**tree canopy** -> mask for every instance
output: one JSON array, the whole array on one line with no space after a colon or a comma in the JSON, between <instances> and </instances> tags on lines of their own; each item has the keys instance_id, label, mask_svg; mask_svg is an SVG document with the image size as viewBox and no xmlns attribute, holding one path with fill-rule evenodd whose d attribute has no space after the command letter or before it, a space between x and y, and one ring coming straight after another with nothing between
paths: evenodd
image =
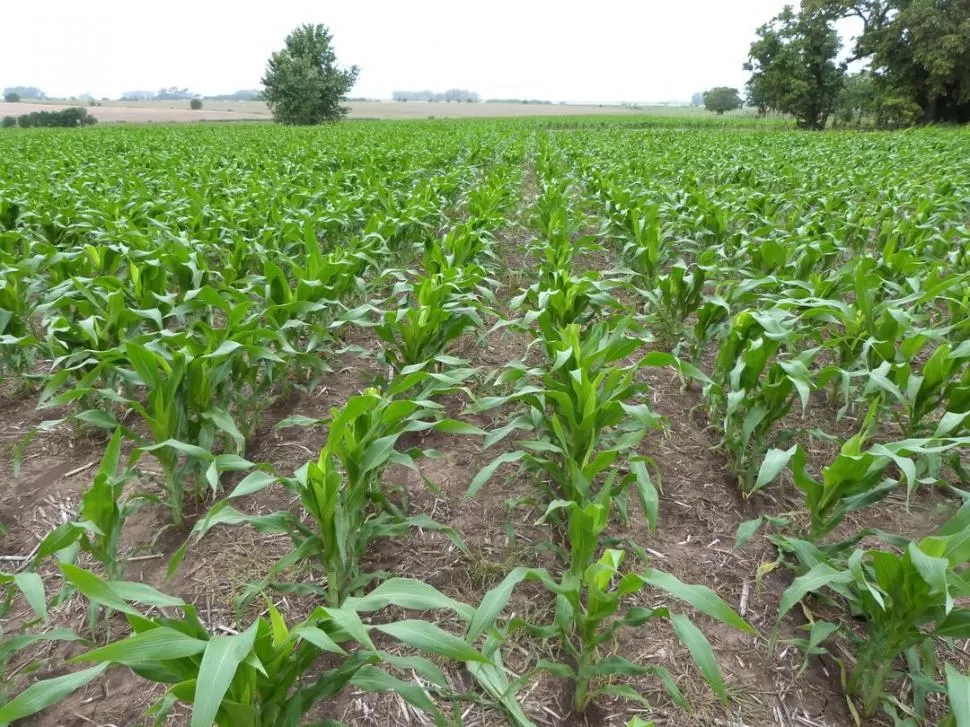
<instances>
[{"instance_id":1,"label":"tree canopy","mask_svg":"<svg viewBox=\"0 0 970 727\"><path fill-rule=\"evenodd\" d=\"M749 102L763 113L772 110L793 114L801 127L822 130L835 107L843 83L844 67L835 61L841 46L837 32L831 26L829 16L825 13L804 9L797 14L791 6L786 6L781 13L757 31L757 39L752 45L744 68L752 73L747 88Z\"/></svg>"},{"instance_id":2,"label":"tree canopy","mask_svg":"<svg viewBox=\"0 0 970 727\"><path fill-rule=\"evenodd\" d=\"M47 98L46 94L39 88L31 86L15 86L13 87L8 87L3 89L3 95L13 94L20 97L21 99L38 100L42 100Z\"/></svg>"},{"instance_id":3,"label":"tree canopy","mask_svg":"<svg viewBox=\"0 0 970 727\"><path fill-rule=\"evenodd\" d=\"M264 98L276 121L284 124L309 125L335 121L346 115L348 109L340 103L356 82L359 70L355 65L345 69L338 67L330 33L326 26L305 24L299 27L286 37L283 49L273 53L268 62L265 76L262 80Z\"/></svg>"},{"instance_id":4,"label":"tree canopy","mask_svg":"<svg viewBox=\"0 0 970 727\"><path fill-rule=\"evenodd\" d=\"M798 14L790 6L760 30L745 67L753 73L747 87L749 101L763 111L774 109L794 114L805 127L820 128L837 105L840 118L859 111L873 114L878 124L888 126L938 122L970 123L970 0L804 0ZM869 66L864 77L845 77L845 65L836 65L840 43L833 26L836 20L850 17L861 21L862 32L852 40L851 55L846 62L863 61ZM847 97L839 91L843 81L854 85Z\"/></svg>"},{"instance_id":5,"label":"tree canopy","mask_svg":"<svg viewBox=\"0 0 970 727\"><path fill-rule=\"evenodd\" d=\"M728 87L716 87L704 93L702 99L706 109L721 115L728 111L732 111L739 108L744 104L737 89Z\"/></svg>"}]
</instances>

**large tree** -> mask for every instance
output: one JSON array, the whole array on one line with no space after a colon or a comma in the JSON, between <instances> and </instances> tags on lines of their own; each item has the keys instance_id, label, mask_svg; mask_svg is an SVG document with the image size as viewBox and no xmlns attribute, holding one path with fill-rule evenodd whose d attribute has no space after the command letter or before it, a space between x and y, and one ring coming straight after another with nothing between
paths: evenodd
<instances>
[{"instance_id":1,"label":"large tree","mask_svg":"<svg viewBox=\"0 0 970 727\"><path fill-rule=\"evenodd\" d=\"M757 31L758 38L752 45L744 68L752 73L747 88L749 102L763 113L771 109L794 115L800 126L812 129L824 129L829 116L834 109L843 83L844 67L835 61L841 46L829 15L823 12L804 9L797 14L791 6L786 6L780 14Z\"/></svg>"},{"instance_id":2,"label":"large tree","mask_svg":"<svg viewBox=\"0 0 970 727\"><path fill-rule=\"evenodd\" d=\"M284 49L273 53L268 62L266 73L262 80L264 97L276 121L284 124L307 125L336 121L345 116L348 110L340 104L356 81L359 71L355 65L345 69L338 67L329 30L321 24L313 25L306 24L299 27L286 37Z\"/></svg>"},{"instance_id":3,"label":"large tree","mask_svg":"<svg viewBox=\"0 0 970 727\"><path fill-rule=\"evenodd\" d=\"M717 87L706 91L703 95L703 102L707 110L723 115L727 111L732 111L741 107L743 103L737 89L728 87Z\"/></svg>"},{"instance_id":4,"label":"large tree","mask_svg":"<svg viewBox=\"0 0 970 727\"><path fill-rule=\"evenodd\" d=\"M874 79L877 115L889 122L897 114L897 122L905 121L905 115L915 115L924 122L970 122L970 0L805 0L808 7L827 13L832 17L854 17L862 20L862 31L854 42L854 58L868 60Z\"/></svg>"}]
</instances>

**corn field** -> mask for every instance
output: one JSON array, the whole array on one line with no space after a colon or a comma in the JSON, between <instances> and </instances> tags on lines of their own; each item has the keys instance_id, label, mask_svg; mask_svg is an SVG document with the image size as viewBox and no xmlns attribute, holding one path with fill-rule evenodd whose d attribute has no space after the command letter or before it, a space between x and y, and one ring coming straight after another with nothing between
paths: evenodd
<instances>
[{"instance_id":1,"label":"corn field","mask_svg":"<svg viewBox=\"0 0 970 727\"><path fill-rule=\"evenodd\" d=\"M781 129L641 127L622 121L548 119L353 123L310 129L242 125L11 131L0 136L0 604L0 725L482 725L969 726L970 707L970 136L959 130L807 134Z\"/></svg>"}]
</instances>

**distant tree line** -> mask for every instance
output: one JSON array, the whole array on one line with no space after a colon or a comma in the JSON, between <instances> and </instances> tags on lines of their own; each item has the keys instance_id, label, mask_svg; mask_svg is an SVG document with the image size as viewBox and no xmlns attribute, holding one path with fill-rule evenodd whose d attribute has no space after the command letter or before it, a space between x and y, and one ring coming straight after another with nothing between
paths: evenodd
<instances>
[{"instance_id":1,"label":"distant tree line","mask_svg":"<svg viewBox=\"0 0 970 727\"><path fill-rule=\"evenodd\" d=\"M778 111L793 115L801 127L812 129L824 129L831 118L843 124L870 115L878 126L893 127L922 123L970 123L970 0L804 0L797 12L791 5L759 29L744 68L752 73L747 86L748 102L761 112ZM862 21L862 33L853 39L849 58L838 60L843 44L834 26L839 19L852 17ZM868 70L854 74L847 72L850 62L867 62Z\"/></svg>"},{"instance_id":2,"label":"distant tree line","mask_svg":"<svg viewBox=\"0 0 970 727\"><path fill-rule=\"evenodd\" d=\"M7 128L18 126L22 128L54 128L61 127L68 128L92 125L97 123L97 119L89 114L86 108L76 107L71 107L58 111L39 111L17 116L7 116L0 120L0 126Z\"/></svg>"},{"instance_id":3,"label":"distant tree line","mask_svg":"<svg viewBox=\"0 0 970 727\"><path fill-rule=\"evenodd\" d=\"M17 86L13 87L8 87L3 90L3 97L8 102L17 102L21 100L43 100L47 99L47 95L40 89L32 86ZM16 101L9 100L10 96L16 98Z\"/></svg>"},{"instance_id":4,"label":"distant tree line","mask_svg":"<svg viewBox=\"0 0 970 727\"><path fill-rule=\"evenodd\" d=\"M189 101L195 98L204 98L199 94L195 93L186 88L182 88L173 86L156 91L138 90L127 91L123 93L120 100L127 101ZM243 89L230 94L224 94L205 96L205 99L215 101L252 101L261 100L262 96L261 91L257 89Z\"/></svg>"},{"instance_id":5,"label":"distant tree line","mask_svg":"<svg viewBox=\"0 0 970 727\"><path fill-rule=\"evenodd\" d=\"M450 89L442 93L433 92L429 90L421 91L394 91L391 98L395 101L402 102L416 101L421 102L463 102L472 103L479 102L480 98L478 93L462 89Z\"/></svg>"},{"instance_id":6,"label":"distant tree line","mask_svg":"<svg viewBox=\"0 0 970 727\"><path fill-rule=\"evenodd\" d=\"M503 104L539 105L553 105L553 102L549 100L531 99L518 99L514 98L506 99L493 99L489 98L484 103Z\"/></svg>"},{"instance_id":7,"label":"distant tree line","mask_svg":"<svg viewBox=\"0 0 970 727\"><path fill-rule=\"evenodd\" d=\"M209 95L204 97L206 100L215 101L258 101L263 100L262 92L258 89L242 89L230 94Z\"/></svg>"}]
</instances>

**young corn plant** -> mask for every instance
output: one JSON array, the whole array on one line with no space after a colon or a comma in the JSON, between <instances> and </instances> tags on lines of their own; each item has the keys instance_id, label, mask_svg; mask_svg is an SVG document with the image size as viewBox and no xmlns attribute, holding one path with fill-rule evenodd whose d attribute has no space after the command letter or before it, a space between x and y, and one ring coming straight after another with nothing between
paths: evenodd
<instances>
[{"instance_id":1,"label":"young corn plant","mask_svg":"<svg viewBox=\"0 0 970 727\"><path fill-rule=\"evenodd\" d=\"M509 306L512 311L522 312L519 319L509 323L526 328L536 323L545 340L555 340L560 329L575 324L586 327L622 307L614 292L615 284L611 281L602 279L594 271L575 276L568 268L548 271L544 269L538 281L510 300Z\"/></svg>"},{"instance_id":2,"label":"young corn plant","mask_svg":"<svg viewBox=\"0 0 970 727\"><path fill-rule=\"evenodd\" d=\"M515 362L496 380L496 386L515 385L511 395L481 398L474 406L475 411L489 410L513 402L522 407L506 425L488 434L485 446L492 446L515 431L528 431L533 437L521 442L521 449L502 454L480 471L469 486L469 497L479 490L502 464L517 462L542 475L539 485L547 503L563 500L585 505L605 490L625 515L626 499L623 493L634 486L651 526L655 523L658 495L649 470L656 465L649 458L636 455L636 448L648 431L661 425L645 401L646 385L638 380L637 371L644 366L674 366L691 375L700 373L668 354L653 352L628 365L618 364L643 346L643 340L628 334L628 323L612 326L599 322L584 333L576 323L558 332L557 340L546 341L550 358L544 368L529 368ZM628 471L620 477L616 468L623 463Z\"/></svg>"},{"instance_id":3,"label":"young corn plant","mask_svg":"<svg viewBox=\"0 0 970 727\"><path fill-rule=\"evenodd\" d=\"M465 548L455 531L424 515L406 515L407 503L398 503L395 496L407 494L402 490L392 490L382 481L385 468L394 463L418 471L414 460L427 454L417 447L401 453L395 447L404 434L431 430L467 434L484 434L475 428L450 419L436 419L433 411L418 401L395 398L372 389L352 398L340 409L333 409L326 443L318 458L301 467L293 477L281 480L285 488L299 497L307 517L303 518L287 512L255 517L244 516L230 506L231 501L273 485L278 479L260 471L243 480L228 498L214 506L206 518L197 525L190 540L196 540L217 524L250 524L260 530L289 533L295 549L270 569L266 585L286 588L285 584L269 582L286 568L304 559L318 562L326 578L325 594L328 605L338 607L350 596L358 594L373 581L387 577L386 573L365 571L364 560L372 544L381 539L405 536L415 528L443 532L460 550ZM180 562L189 540L170 565L171 572ZM316 593L322 590L308 584L300 590ZM249 596L259 588L250 588Z\"/></svg>"},{"instance_id":4,"label":"young corn plant","mask_svg":"<svg viewBox=\"0 0 970 727\"><path fill-rule=\"evenodd\" d=\"M626 265L636 273L638 285L651 290L669 255L669 250L661 225L660 207L654 203L639 206L631 206L618 216L618 224L622 245L621 256Z\"/></svg>"},{"instance_id":5,"label":"young corn plant","mask_svg":"<svg viewBox=\"0 0 970 727\"><path fill-rule=\"evenodd\" d=\"M646 299L645 316L657 332L660 340L667 350L676 352L691 330L686 324L689 316L697 312L702 303L707 271L697 265L690 269L684 262L678 262L670 267L669 271L665 274L655 277L653 287L638 292Z\"/></svg>"},{"instance_id":6,"label":"young corn plant","mask_svg":"<svg viewBox=\"0 0 970 727\"><path fill-rule=\"evenodd\" d=\"M807 572L797 578L782 596L779 618L810 595L827 589L845 602L853 616L864 620L865 628L861 635L848 625L838 625L838 632L855 646L855 663L843 666L847 693L858 700L862 717L870 720L881 706L894 715L898 702L888 690L889 682L907 676L919 690L936 676L935 642L940 638L963 639L970 637L970 610L960 602L970 595L963 573L970 559L970 510L966 506L932 536L916 541L890 539L891 549L858 549L839 558L830 558L807 543L799 543L796 552L802 554ZM917 704L917 716L922 715L925 705ZM902 671L900 661L904 657L907 668Z\"/></svg>"},{"instance_id":7,"label":"young corn plant","mask_svg":"<svg viewBox=\"0 0 970 727\"><path fill-rule=\"evenodd\" d=\"M419 276L415 282L401 281L395 288L393 296L394 308L383 313L374 330L383 343L382 359L395 373L408 366L423 363L445 353L447 347L467 330L484 328L481 313L485 308L482 298L489 294L481 284L482 277L469 269L448 267L440 273Z\"/></svg>"},{"instance_id":8,"label":"young corn plant","mask_svg":"<svg viewBox=\"0 0 970 727\"><path fill-rule=\"evenodd\" d=\"M82 569L62 563L61 568L67 581L93 602L125 614L133 635L73 657L69 663L94 663L98 674L110 665L126 666L148 682L169 685L164 695L148 712L158 723L165 720L177 702L192 706L192 727L298 727L314 704L337 696L348 684L366 691L393 692L443 726L445 719L422 685L396 677L394 672L415 673L433 690L452 695L440 669L425 656L395 656L379 650L370 636L374 630L430 655L490 668L494 660L460 638L427 621L405 620L373 626L364 625L357 611L349 608L318 607L301 623L288 625L273 604L246 628L232 635L213 634L201 623L195 607L139 583L106 581ZM397 578L385 603L408 608L419 597L432 608L450 608L454 602L421 582ZM0 714L18 719L39 711L36 698L33 703L9 704ZM136 602L157 609L180 609L183 616L145 615L131 605ZM52 695L59 685L54 680L39 683L37 693ZM333 666L322 671L311 667L327 654Z\"/></svg>"},{"instance_id":9,"label":"young corn plant","mask_svg":"<svg viewBox=\"0 0 970 727\"><path fill-rule=\"evenodd\" d=\"M109 580L117 580L123 575L126 559L120 549L122 534L126 520L151 498L126 494L126 486L136 476L132 468L142 453L136 451L122 469L121 458L123 432L119 427L113 434L104 453L101 464L92 484L82 495L78 521L65 523L51 531L41 542L34 559L35 565L57 553L59 560L72 560L77 549L90 554L102 567ZM97 612L92 610L90 624L93 630Z\"/></svg>"},{"instance_id":10,"label":"young corn plant","mask_svg":"<svg viewBox=\"0 0 970 727\"><path fill-rule=\"evenodd\" d=\"M948 343L940 344L919 369L908 362L892 365L886 361L877 369L867 372L867 381L861 395L869 401L879 394L900 407L901 412L895 412L903 430L910 436L918 436L938 428L942 424L937 417L941 414L948 413L952 415L965 414L970 410L970 372L966 362L970 359L970 341L966 341L954 348Z\"/></svg>"},{"instance_id":11,"label":"young corn plant","mask_svg":"<svg viewBox=\"0 0 970 727\"><path fill-rule=\"evenodd\" d=\"M719 351L713 385L709 385L704 392L713 413L722 417L722 446L726 451L744 496L749 497L765 485L758 478L759 469L766 453L780 437L790 433L773 433L774 425L786 416L796 401L800 401L804 413L812 387L809 368L818 350L809 350L792 357L783 357L783 346L792 340L794 333L784 312L772 309L766 312L746 311L736 316L731 328Z\"/></svg>"},{"instance_id":12,"label":"young corn plant","mask_svg":"<svg viewBox=\"0 0 970 727\"><path fill-rule=\"evenodd\" d=\"M922 484L934 484L939 481L939 462L942 455L960 450L970 444L969 437L941 437L933 439L912 439L883 444L878 443L867 447L866 443L873 430L878 406L873 404L859 432L844 442L837 457L821 471L821 480L816 480L807 470L808 455L799 444L787 450L773 449L767 453L758 473L758 488L765 486L774 480L785 468L790 466L794 483L804 496L804 509L809 516L807 525L802 529L802 536L818 544L841 523L847 514L872 506L883 499L902 483L891 475L891 466L900 472L909 497ZM835 552L856 543L856 539L822 546L827 551ZM761 517L749 526L755 528L765 521Z\"/></svg>"},{"instance_id":13,"label":"young corn plant","mask_svg":"<svg viewBox=\"0 0 970 727\"><path fill-rule=\"evenodd\" d=\"M634 688L616 681L617 675L628 677L651 675L660 678L672 699L683 708L689 707L670 672L662 667L641 665L609 652L620 631L640 627L652 621L667 620L706 680L722 700L727 700L726 689L715 656L708 640L686 615L675 613L667 605L645 608L630 604L631 597L646 589L655 589L683 602L712 618L747 633L753 633L753 629L711 590L703 586L685 584L672 575L653 569L640 573L623 572L622 566L625 556L623 551L608 549L600 553L599 541L609 521L610 493L603 489L594 501L583 506L573 502L559 501L550 507L567 511L570 547L570 566L558 580L544 569L517 568L495 591L510 594L514 585L524 580L539 580L556 598L556 614L553 624L532 624L516 618L508 626L509 632L522 629L540 638L555 641L569 658L564 662L538 661L534 671L546 671L573 683L572 707L575 714L582 715L596 699L611 696L627 699L651 706Z\"/></svg>"}]
</instances>

